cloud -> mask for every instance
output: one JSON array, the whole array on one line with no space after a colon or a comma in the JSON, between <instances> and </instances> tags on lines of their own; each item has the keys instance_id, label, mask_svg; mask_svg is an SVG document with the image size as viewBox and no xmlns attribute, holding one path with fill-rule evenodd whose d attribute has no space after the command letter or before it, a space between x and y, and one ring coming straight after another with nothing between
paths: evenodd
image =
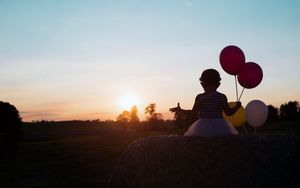
<instances>
[{"instance_id":1,"label":"cloud","mask_svg":"<svg viewBox=\"0 0 300 188\"><path fill-rule=\"evenodd\" d=\"M49 120L58 119L56 118L60 117L60 113L57 113L45 111L22 111L24 112L20 112L20 114L22 118L23 121L41 120Z\"/></svg>"},{"instance_id":2,"label":"cloud","mask_svg":"<svg viewBox=\"0 0 300 188\"><path fill-rule=\"evenodd\" d=\"M185 4L189 6L190 6L194 5L189 1L185 1Z\"/></svg>"}]
</instances>

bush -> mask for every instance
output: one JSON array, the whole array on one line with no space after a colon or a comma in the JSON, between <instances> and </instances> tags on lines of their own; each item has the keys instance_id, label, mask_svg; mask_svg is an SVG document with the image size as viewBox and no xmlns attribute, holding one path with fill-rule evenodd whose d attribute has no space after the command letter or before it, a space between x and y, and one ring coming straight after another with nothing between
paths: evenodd
<instances>
[{"instance_id":1,"label":"bush","mask_svg":"<svg viewBox=\"0 0 300 188\"><path fill-rule=\"evenodd\" d=\"M16 107L6 102L4 102L0 101L0 133L1 133L12 139L16 140L20 140L21 139L23 134L21 126L21 119L19 113L19 112L16 108Z\"/></svg>"}]
</instances>

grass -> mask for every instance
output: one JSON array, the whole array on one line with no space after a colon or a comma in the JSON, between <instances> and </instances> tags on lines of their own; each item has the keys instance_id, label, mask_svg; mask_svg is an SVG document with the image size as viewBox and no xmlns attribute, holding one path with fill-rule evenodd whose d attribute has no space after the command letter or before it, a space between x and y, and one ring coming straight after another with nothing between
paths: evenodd
<instances>
[{"instance_id":1,"label":"grass","mask_svg":"<svg viewBox=\"0 0 300 188\"><path fill-rule=\"evenodd\" d=\"M104 126L55 126L41 127L28 126L24 127L25 135L25 140L19 146L19 151L18 156L15 162L15 167L12 174L15 175L12 181L16 183L18 187L76 187L105 187L109 176L117 159L130 143L140 138L149 136L169 134L183 134L184 130L149 131L141 132L131 131L125 132L118 130L114 130ZM259 129L258 133L292 133L299 136L300 130L299 122L279 122L266 124L262 129ZM5 162L0 164L0 170L2 169ZM9 188L9 185L4 186Z\"/></svg>"},{"instance_id":2,"label":"grass","mask_svg":"<svg viewBox=\"0 0 300 188\"><path fill-rule=\"evenodd\" d=\"M173 132L136 132L132 131L128 132L108 130L102 127L91 127L79 126L75 127L69 126L62 126L60 127L25 127L25 134L29 135L19 147L18 164L18 180L21 187L104 187L106 183L115 162L129 144L139 138L152 135L169 134Z\"/></svg>"}]
</instances>

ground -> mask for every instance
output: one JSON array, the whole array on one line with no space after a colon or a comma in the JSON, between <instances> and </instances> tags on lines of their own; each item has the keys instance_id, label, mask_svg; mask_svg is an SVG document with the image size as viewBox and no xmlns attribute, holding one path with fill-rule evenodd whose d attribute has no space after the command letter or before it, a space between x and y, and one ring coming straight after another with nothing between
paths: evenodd
<instances>
[{"instance_id":1,"label":"ground","mask_svg":"<svg viewBox=\"0 0 300 188\"><path fill-rule=\"evenodd\" d=\"M5 185L4 187L15 185L19 187L75 187L106 187L108 178L116 162L121 154L127 147L131 143L140 138L158 135L168 135L173 134L182 135L185 130L148 131L144 132L113 130L109 127L103 126L28 126L24 128L25 138L23 142L19 144L18 156L11 165L3 160L0 164L0 169L2 182L13 182L9 185ZM294 134L299 137L300 133L300 122L277 122L265 124L262 128L257 130L257 134ZM253 130L248 129L249 133L253 135ZM242 128L241 133L244 134ZM6 169L9 165L10 169Z\"/></svg>"}]
</instances>

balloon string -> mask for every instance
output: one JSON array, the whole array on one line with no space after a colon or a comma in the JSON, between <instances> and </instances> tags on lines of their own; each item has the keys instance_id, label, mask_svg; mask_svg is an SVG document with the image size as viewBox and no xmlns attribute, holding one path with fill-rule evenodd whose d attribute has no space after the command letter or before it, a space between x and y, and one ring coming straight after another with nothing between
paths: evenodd
<instances>
[{"instance_id":1,"label":"balloon string","mask_svg":"<svg viewBox=\"0 0 300 188\"><path fill-rule=\"evenodd\" d=\"M241 93L239 98L238 99L239 102L241 98L245 88L244 87Z\"/></svg>"},{"instance_id":2,"label":"balloon string","mask_svg":"<svg viewBox=\"0 0 300 188\"><path fill-rule=\"evenodd\" d=\"M248 131L246 127L245 128L245 124L242 124L242 126L246 134L248 134Z\"/></svg>"},{"instance_id":3,"label":"balloon string","mask_svg":"<svg viewBox=\"0 0 300 188\"><path fill-rule=\"evenodd\" d=\"M237 100L239 101L238 97L238 93L237 80L237 76L235 74L235 80L236 94Z\"/></svg>"}]
</instances>

